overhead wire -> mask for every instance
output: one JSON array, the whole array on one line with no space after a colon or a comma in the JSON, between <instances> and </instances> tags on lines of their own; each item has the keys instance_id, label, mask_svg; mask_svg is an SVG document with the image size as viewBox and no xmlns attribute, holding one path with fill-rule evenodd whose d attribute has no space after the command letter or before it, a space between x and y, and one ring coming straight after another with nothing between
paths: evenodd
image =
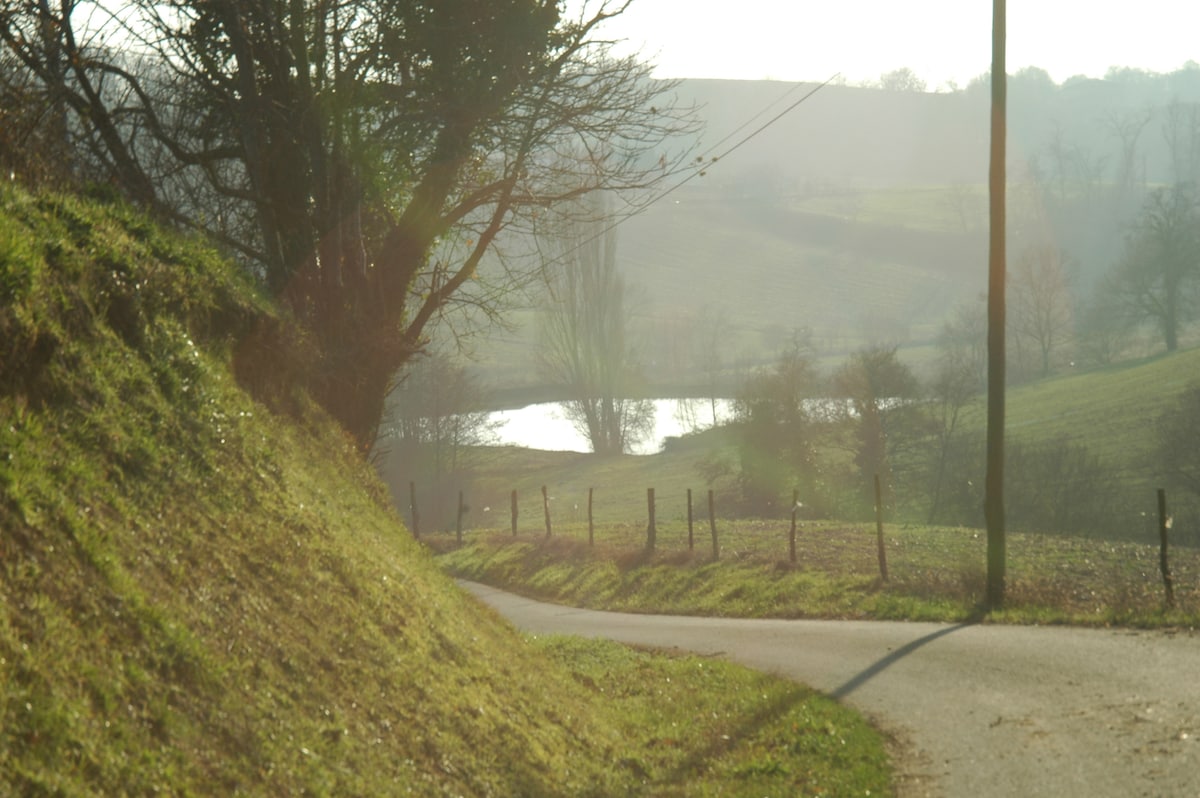
<instances>
[{"instance_id":1,"label":"overhead wire","mask_svg":"<svg viewBox=\"0 0 1200 798\"><path fill-rule=\"evenodd\" d=\"M760 134L807 100L838 77L840 72L820 83L815 85L801 97L720 154L709 159L708 165L719 162ZM637 215L697 177L705 175L708 169L696 168L684 179L615 223L613 227ZM725 137L705 152L710 152L735 135L797 88L802 85L798 83L789 91Z\"/></svg>"},{"instance_id":2,"label":"overhead wire","mask_svg":"<svg viewBox=\"0 0 1200 798\"><path fill-rule=\"evenodd\" d=\"M697 177L704 176L707 172L704 161L705 156L732 138L795 91L805 84L797 82L786 92L752 117L740 125L702 153L698 159L698 163L686 177L630 212L622 215L610 224L584 239L543 267L553 265L589 243L608 233L625 222L639 215ZM802 96L718 155L710 157L707 162L708 167L719 162L740 148L763 132L839 77L841 73L836 73L824 81L815 85Z\"/></svg>"}]
</instances>

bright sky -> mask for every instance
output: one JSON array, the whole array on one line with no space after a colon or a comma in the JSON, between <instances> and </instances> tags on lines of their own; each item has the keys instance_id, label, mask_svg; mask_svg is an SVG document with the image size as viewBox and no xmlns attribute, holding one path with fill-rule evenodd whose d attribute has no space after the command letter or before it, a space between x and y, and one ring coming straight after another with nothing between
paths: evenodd
<instances>
[{"instance_id":1,"label":"bright sky","mask_svg":"<svg viewBox=\"0 0 1200 798\"><path fill-rule=\"evenodd\" d=\"M810 3L803 0L635 0L623 17L610 22L601 32L605 37L628 39L630 47L658 67L654 75L663 78L717 78L822 81L839 72L850 83L877 80L882 73L909 66L933 91L952 80L962 86L990 68L991 2L987 0L831 0ZM1182 0L1008 0L1008 72L1027 66L1043 67L1057 83L1078 73L1101 78L1110 66L1133 66L1156 72L1174 71L1190 59L1200 62L1200 1Z\"/></svg>"}]
</instances>

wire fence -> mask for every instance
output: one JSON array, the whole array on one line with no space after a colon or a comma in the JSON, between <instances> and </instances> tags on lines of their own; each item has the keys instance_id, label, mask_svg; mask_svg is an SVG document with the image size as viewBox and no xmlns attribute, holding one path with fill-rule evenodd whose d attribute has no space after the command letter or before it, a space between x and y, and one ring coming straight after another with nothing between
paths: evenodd
<instances>
[{"instance_id":1,"label":"wire fence","mask_svg":"<svg viewBox=\"0 0 1200 798\"><path fill-rule=\"evenodd\" d=\"M509 492L509 525L476 527L468 531L513 539L563 539L620 550L639 550L646 553L686 552L688 558L756 560L878 577L881 584L890 581L889 558L899 561L901 581L943 579L948 569L964 582L983 578L972 562L982 562L986 534L977 529L888 524L885 518L879 477L875 477L875 523L848 523L803 517L798 491L785 515L772 519L720 518L714 490L699 498L686 489L686 513L663 521L658 511L661 498L653 487L647 488L643 520L596 523L596 489L588 488L582 519L575 505L568 520L555 519L548 489L544 484L535 500L523 507L517 489ZM1118 592L1104 600L1129 601L1129 586L1144 594L1147 584L1160 581L1165 607L1176 608L1180 584L1186 596L1194 596L1200 550L1172 548L1173 517L1168 513L1165 490L1158 489L1158 519L1153 534L1140 541L1094 541L1069 536L1011 533L1010 555L1016 577L1042 586L1053 581L1065 586L1080 602L1103 594L1095 588L1097 581ZM454 543L463 545L469 508L463 491L459 491ZM409 483L411 532L421 538L417 486Z\"/></svg>"}]
</instances>

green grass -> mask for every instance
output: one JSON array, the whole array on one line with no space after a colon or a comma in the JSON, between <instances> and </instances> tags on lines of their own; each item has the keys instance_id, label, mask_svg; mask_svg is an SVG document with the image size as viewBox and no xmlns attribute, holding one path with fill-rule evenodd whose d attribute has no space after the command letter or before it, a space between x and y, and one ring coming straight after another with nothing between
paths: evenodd
<instances>
[{"instance_id":1,"label":"green grass","mask_svg":"<svg viewBox=\"0 0 1200 798\"><path fill-rule=\"evenodd\" d=\"M887 768L886 754L875 731L860 719L849 715L835 702L797 685L764 676L748 680L742 670L716 659L687 656L653 656L613 644L600 644L573 638L552 636L535 641L561 667L568 668L582 688L605 697L620 720L621 734L633 743L613 765L641 777L646 794L658 796L776 795L837 796L888 795L890 786L877 775ZM698 769L708 772L707 778L698 782L687 777ZM695 703L696 690L709 697L703 707Z\"/></svg>"},{"instance_id":2,"label":"green grass","mask_svg":"<svg viewBox=\"0 0 1200 798\"><path fill-rule=\"evenodd\" d=\"M934 620L958 622L982 618L985 582L985 535L977 529L885 525L886 582L881 579L875 526L810 521L797 531L796 562L791 562L788 522L744 521L718 523L719 558L714 561L706 522L695 530L694 549L688 550L686 527L677 523L659 527L654 553L647 553L644 527L604 526L595 530L595 545L587 544L586 529L577 524L559 530L552 538L485 531L471 533L461 548L445 535L428 539L443 567L453 574L547 600L579 606L622 611L744 617ZM1152 627L1200 625L1200 550L1173 548L1170 555L1176 607L1165 608L1157 547L1146 544L1095 541L1042 535L1009 534L1006 607L987 616L992 622Z\"/></svg>"},{"instance_id":3,"label":"green grass","mask_svg":"<svg viewBox=\"0 0 1200 798\"><path fill-rule=\"evenodd\" d=\"M645 456L628 455L599 458L589 454L525 450L514 447L485 448L470 453L474 478L470 490L470 525L478 527L509 527L511 523L511 490L518 490L519 529L544 529L541 487L546 485L553 523L586 522L589 487L592 491L593 517L599 523L646 523L647 487L656 489L656 504L663 518L686 518L686 491L691 488L698 518L707 499L698 470L699 464L710 455L709 445L723 446L710 435L702 440L688 440L667 453Z\"/></svg>"},{"instance_id":4,"label":"green grass","mask_svg":"<svg viewBox=\"0 0 1200 798\"><path fill-rule=\"evenodd\" d=\"M1130 480L1153 481L1160 476L1153 468L1152 454L1156 443L1152 422L1190 383L1200 380L1200 352L1197 348L1096 368L1019 387L1010 392L1006 427L1014 440L1033 440L1067 436L1076 439L1107 462L1122 464L1123 476Z\"/></svg>"},{"instance_id":5,"label":"green grass","mask_svg":"<svg viewBox=\"0 0 1200 798\"><path fill-rule=\"evenodd\" d=\"M1156 489L1167 488L1169 508L1195 511L1196 498L1174 490L1154 456L1159 443L1155 422L1160 414L1176 402L1183 390L1200 379L1200 346L1176 352L1069 373L1010 389L1007 399L1006 438L1017 445L1034 445L1047 441L1066 441L1085 448L1097 460L1105 475L1105 498L1113 508L1108 522L1119 537L1151 539L1157 510ZM963 435L983 437L987 428L981 400L963 415ZM1194 518L1181 519L1177 529L1194 544L1200 542Z\"/></svg>"},{"instance_id":6,"label":"green grass","mask_svg":"<svg viewBox=\"0 0 1200 798\"><path fill-rule=\"evenodd\" d=\"M880 737L851 712L791 684L716 663L635 653L602 642L528 641L456 588L388 508L384 490L347 438L302 396L274 397L270 408L250 397L232 376L238 338L275 311L206 246L161 231L131 210L52 195L30 195L7 183L0 187L0 735L0 793L26 795L670 795L814 795L888 791L889 770Z\"/></svg>"},{"instance_id":7,"label":"green grass","mask_svg":"<svg viewBox=\"0 0 1200 798\"><path fill-rule=\"evenodd\" d=\"M721 561L711 563L705 486L698 465L707 458L732 453L720 434L704 433L653 456L605 458L566 453L490 450L478 453L466 548L449 552L445 539L430 542L445 553L440 561L453 572L559 601L624 610L755 616L965 619L978 616L983 593L985 555L982 530L932 528L913 522L928 510L919 500L905 499L908 521L886 525L890 580L880 584L873 525L812 521L800 531L797 565L788 559L788 520L737 520L734 489L726 479L717 484L717 518L721 539ZM1175 517L1171 561L1178 607L1165 613L1158 561L1156 490L1164 481L1154 462L1154 420L1200 373L1200 348L1099 368L1075 371L1009 390L1007 405L1008 440L1021 445L1064 439L1086 447L1102 463L1113 502L1112 528L1087 539L1009 529L1009 599L1007 609L991 618L1010 622L1148 626L1197 625L1199 569L1194 504L1187 495L1168 492L1168 509ZM644 557L648 487L656 488L658 553ZM509 489L518 488L521 511L517 540L511 538L508 522ZM550 493L554 539L545 542L539 485ZM693 489L694 552L687 552L685 495ZM587 489L594 488L595 550L587 547ZM967 412L962 434L983 437L982 414Z\"/></svg>"}]
</instances>

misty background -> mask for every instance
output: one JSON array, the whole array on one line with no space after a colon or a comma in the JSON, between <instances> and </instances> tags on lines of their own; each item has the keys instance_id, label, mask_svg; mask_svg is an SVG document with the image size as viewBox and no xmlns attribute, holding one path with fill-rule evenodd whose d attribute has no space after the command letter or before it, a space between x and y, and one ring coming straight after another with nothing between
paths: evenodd
<instances>
[{"instance_id":1,"label":"misty background","mask_svg":"<svg viewBox=\"0 0 1200 798\"><path fill-rule=\"evenodd\" d=\"M873 86L826 85L728 155L616 226L618 267L636 297L635 330L649 393L678 393L703 382L693 338L716 318L726 329L721 352L723 382L728 396L745 370L769 361L799 332L831 364L870 344L896 345L916 369L929 362L938 334L957 309L977 301L985 287L988 84L986 75L955 91L928 91L912 70L898 69ZM1104 79L1076 78L1056 84L1044 70L1028 67L1009 77L1009 262L1035 247L1052 247L1066 260L1073 311L1081 318L1101 279L1120 258L1124 241L1150 190L1192 178L1200 150L1200 65L1190 62L1178 71L1164 74L1114 67ZM772 81L684 80L675 89L682 104L695 103L706 126L696 145L707 158L722 153L816 87ZM491 388L501 405L519 398L555 398L556 391L531 368L540 295L535 291L506 318L511 328L485 327L486 334L464 339L471 370ZM1064 348L1063 365L1078 359Z\"/></svg>"}]
</instances>

